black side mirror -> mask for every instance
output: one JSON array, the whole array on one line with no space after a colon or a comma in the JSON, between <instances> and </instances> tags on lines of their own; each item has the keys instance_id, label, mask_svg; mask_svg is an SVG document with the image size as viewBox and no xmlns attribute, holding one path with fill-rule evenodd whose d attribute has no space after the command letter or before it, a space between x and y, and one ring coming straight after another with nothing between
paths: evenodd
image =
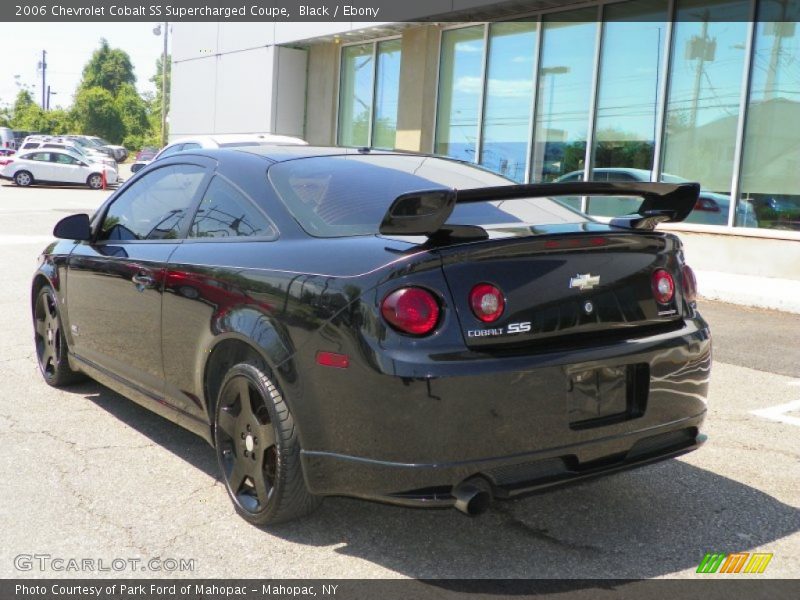
<instances>
[{"instance_id":1,"label":"black side mirror","mask_svg":"<svg viewBox=\"0 0 800 600\"><path fill-rule=\"evenodd\" d=\"M53 233L56 238L62 239L82 241L87 241L91 239L91 230L89 216L86 214L78 214L65 217L56 224L54 228Z\"/></svg>"}]
</instances>

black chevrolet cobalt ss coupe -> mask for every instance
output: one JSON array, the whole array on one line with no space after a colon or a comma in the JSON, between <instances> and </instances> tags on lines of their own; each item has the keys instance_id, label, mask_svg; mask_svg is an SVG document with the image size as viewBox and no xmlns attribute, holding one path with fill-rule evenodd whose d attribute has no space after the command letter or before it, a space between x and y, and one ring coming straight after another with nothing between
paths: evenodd
<instances>
[{"instance_id":1,"label":"black chevrolet cobalt ss coupe","mask_svg":"<svg viewBox=\"0 0 800 600\"><path fill-rule=\"evenodd\" d=\"M711 360L711 333L695 307L695 279L675 235L654 230L658 222L684 220L698 199L699 185L589 183L520 185L471 165L424 155L296 146L185 151L151 164L123 185L93 215L68 216L55 227L56 241L43 252L32 284L31 299L38 364L47 383L62 387L86 375L205 438L215 447L222 477L237 511L252 524L269 524L300 517L315 508L323 495L346 495L412 506L454 506L471 515L483 511L490 501L672 457L700 446ZM600 223L559 201L563 197L640 197L639 211Z\"/></svg>"}]
</instances>

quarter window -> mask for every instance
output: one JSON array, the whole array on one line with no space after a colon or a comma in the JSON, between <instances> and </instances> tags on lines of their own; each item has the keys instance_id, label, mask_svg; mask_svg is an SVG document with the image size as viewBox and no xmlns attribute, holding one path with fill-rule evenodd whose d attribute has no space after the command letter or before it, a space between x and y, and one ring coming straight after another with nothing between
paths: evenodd
<instances>
[{"instance_id":1,"label":"quarter window","mask_svg":"<svg viewBox=\"0 0 800 600\"><path fill-rule=\"evenodd\" d=\"M205 168L193 165L172 165L155 170L139 179L111 204L103 220L99 240L152 240L177 238L200 185L205 175Z\"/></svg>"},{"instance_id":2,"label":"quarter window","mask_svg":"<svg viewBox=\"0 0 800 600\"><path fill-rule=\"evenodd\" d=\"M233 186L220 177L215 177L212 182L201 202L191 227L189 237L196 238L270 237L274 237L276 233L275 229L267 218L253 205L251 201Z\"/></svg>"}]
</instances>

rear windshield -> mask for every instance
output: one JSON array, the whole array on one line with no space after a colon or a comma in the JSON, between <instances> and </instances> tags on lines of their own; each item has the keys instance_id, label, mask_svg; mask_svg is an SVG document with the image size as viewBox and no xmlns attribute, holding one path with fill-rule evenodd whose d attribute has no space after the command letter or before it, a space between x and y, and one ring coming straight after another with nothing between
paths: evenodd
<instances>
[{"instance_id":1,"label":"rear windshield","mask_svg":"<svg viewBox=\"0 0 800 600\"><path fill-rule=\"evenodd\" d=\"M273 165L268 172L269 180L290 212L308 234L319 237L334 237L376 234L386 212L394 199L401 194L423 190L452 188L465 189L510 185L514 182L482 169L440 158L402 155L342 155L291 160ZM516 224L536 225L586 222L587 217L556 200L548 198L529 198L491 202L457 205L447 223L486 226Z\"/></svg>"}]
</instances>

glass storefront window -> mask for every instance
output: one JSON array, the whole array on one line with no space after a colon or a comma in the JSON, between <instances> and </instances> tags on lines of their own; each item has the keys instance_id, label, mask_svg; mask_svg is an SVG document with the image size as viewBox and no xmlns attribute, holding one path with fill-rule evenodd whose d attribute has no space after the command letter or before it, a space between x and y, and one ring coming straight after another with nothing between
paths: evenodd
<instances>
[{"instance_id":1,"label":"glass storefront window","mask_svg":"<svg viewBox=\"0 0 800 600\"><path fill-rule=\"evenodd\" d=\"M402 42L399 38L378 43L377 52L377 65L372 136L372 146L377 148L390 149L395 148L399 94L401 51Z\"/></svg>"},{"instance_id":2,"label":"glass storefront window","mask_svg":"<svg viewBox=\"0 0 800 600\"><path fill-rule=\"evenodd\" d=\"M585 164L585 154L594 66L597 23L597 12L595 7L572 12L547 15L543 22L541 55L539 73L531 180L537 182L546 182L555 180L575 170L583 169Z\"/></svg>"},{"instance_id":3,"label":"glass storefront window","mask_svg":"<svg viewBox=\"0 0 800 600\"><path fill-rule=\"evenodd\" d=\"M738 122L742 80L750 4L749 0L678 0L670 69L670 83L667 100L666 123L662 177L664 181L682 179L699 182L702 186L703 200L686 222L720 225L727 224Z\"/></svg>"},{"instance_id":4,"label":"glass storefront window","mask_svg":"<svg viewBox=\"0 0 800 600\"><path fill-rule=\"evenodd\" d=\"M468 161L475 161L481 98L483 86L484 25L448 30L442 32L435 152L441 154Z\"/></svg>"},{"instance_id":5,"label":"glass storefront window","mask_svg":"<svg viewBox=\"0 0 800 600\"><path fill-rule=\"evenodd\" d=\"M752 226L781 229L800 230L800 178L796 172L800 163L800 25L800 5L796 2L760 2L753 53L753 63L746 124L741 182L741 198L737 210L735 222L737 226Z\"/></svg>"},{"instance_id":6,"label":"glass storefront window","mask_svg":"<svg viewBox=\"0 0 800 600\"><path fill-rule=\"evenodd\" d=\"M537 22L505 22L491 24L489 32L489 43L480 164L515 181L521 182L525 180L528 145L530 141L530 128L534 62Z\"/></svg>"},{"instance_id":7,"label":"glass storefront window","mask_svg":"<svg viewBox=\"0 0 800 600\"><path fill-rule=\"evenodd\" d=\"M360 45L343 47L341 55L341 69L339 103L338 144L345 146L368 146L370 142L369 135L374 86L373 43Z\"/></svg>"},{"instance_id":8,"label":"glass storefront window","mask_svg":"<svg viewBox=\"0 0 800 600\"><path fill-rule=\"evenodd\" d=\"M636 172L644 181L649 181L653 167L659 90L662 78L662 61L666 36L667 0L644 0L606 6L599 79L594 154L594 167L602 169L636 169L646 173Z\"/></svg>"}]
</instances>

